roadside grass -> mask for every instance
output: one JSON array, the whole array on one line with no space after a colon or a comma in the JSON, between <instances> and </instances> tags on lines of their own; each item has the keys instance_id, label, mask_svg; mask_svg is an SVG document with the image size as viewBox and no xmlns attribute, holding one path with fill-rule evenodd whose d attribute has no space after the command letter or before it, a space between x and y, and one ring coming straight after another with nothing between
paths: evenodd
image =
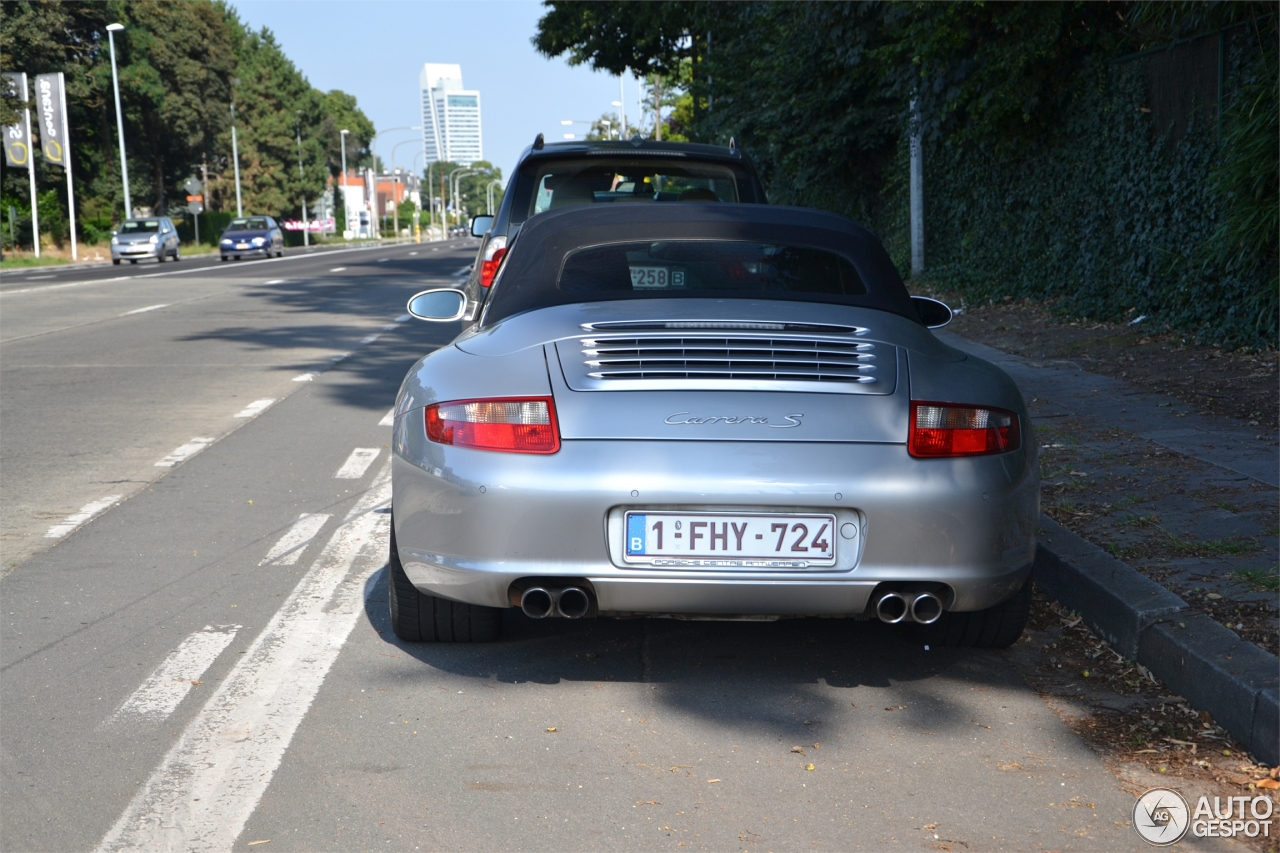
<instances>
[{"instance_id":1,"label":"roadside grass","mask_svg":"<svg viewBox=\"0 0 1280 853\"><path fill-rule=\"evenodd\" d=\"M1259 590L1275 592L1280 590L1280 573L1258 569L1243 569L1234 571L1234 575Z\"/></svg>"},{"instance_id":2,"label":"roadside grass","mask_svg":"<svg viewBox=\"0 0 1280 853\"><path fill-rule=\"evenodd\" d=\"M1229 539L1197 540L1180 538L1164 530L1168 537L1172 550L1180 556L1197 557L1220 556L1242 554L1260 550L1261 546L1256 543L1244 541L1239 539Z\"/></svg>"},{"instance_id":3,"label":"roadside grass","mask_svg":"<svg viewBox=\"0 0 1280 853\"><path fill-rule=\"evenodd\" d=\"M56 257L43 256L39 258L31 257L7 257L0 261L0 270L42 267L49 266L64 265L72 263L70 259Z\"/></svg>"}]
</instances>

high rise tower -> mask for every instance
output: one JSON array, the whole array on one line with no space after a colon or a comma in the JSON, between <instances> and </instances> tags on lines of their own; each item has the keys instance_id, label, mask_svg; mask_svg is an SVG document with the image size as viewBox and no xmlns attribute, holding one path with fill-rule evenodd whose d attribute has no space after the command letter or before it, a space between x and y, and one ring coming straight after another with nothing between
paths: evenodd
<instances>
[{"instance_id":1,"label":"high rise tower","mask_svg":"<svg viewBox=\"0 0 1280 853\"><path fill-rule=\"evenodd\" d=\"M420 76L424 159L428 164L442 160L467 165L483 158L481 135L480 94L477 90L464 90L460 65L426 63Z\"/></svg>"}]
</instances>

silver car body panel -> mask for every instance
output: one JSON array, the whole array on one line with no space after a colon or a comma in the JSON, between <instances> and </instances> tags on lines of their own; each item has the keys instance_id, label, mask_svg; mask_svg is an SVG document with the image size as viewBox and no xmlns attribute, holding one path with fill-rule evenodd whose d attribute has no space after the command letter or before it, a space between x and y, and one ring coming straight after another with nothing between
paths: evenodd
<instances>
[{"instance_id":1,"label":"silver car body panel","mask_svg":"<svg viewBox=\"0 0 1280 853\"><path fill-rule=\"evenodd\" d=\"M408 578L423 592L469 603L506 607L513 582L530 577L579 577L591 585L602 614L863 615L879 583L944 584L948 609L963 611L992 607L1018 589L1031 569L1039 510L1039 480L1035 441L1019 391L1002 370L941 344L925 327L887 312L841 306L711 299L622 301L558 306L516 315L483 330L473 328L411 368L398 395L394 432L393 505L398 548ZM870 394L831 388L628 390L602 387L574 389L564 353L581 360L582 339L599 333L594 325L664 317L742 327L733 335L787 335L786 330L745 328L754 322L839 324L868 330L850 338L875 344L878 369L892 365L893 380ZM622 559L622 518L627 510L835 513L856 532L837 541L835 568L629 565ZM552 396L563 443L552 455L497 453L433 443L426 439L423 406L443 401L506 396ZM1022 448L998 455L952 459L915 459L906 450L911 399L990 406L1016 412L1022 423Z\"/></svg>"}]
</instances>

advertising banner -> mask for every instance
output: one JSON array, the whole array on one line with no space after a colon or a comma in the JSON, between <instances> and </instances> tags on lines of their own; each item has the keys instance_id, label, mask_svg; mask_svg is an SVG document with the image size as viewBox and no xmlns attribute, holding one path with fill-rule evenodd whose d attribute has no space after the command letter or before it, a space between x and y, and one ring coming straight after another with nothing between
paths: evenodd
<instances>
[{"instance_id":1,"label":"advertising banner","mask_svg":"<svg viewBox=\"0 0 1280 853\"><path fill-rule=\"evenodd\" d=\"M41 147L46 161L52 164L67 167L68 157L65 121L63 75L59 73L36 74L35 95L35 105L41 139Z\"/></svg>"},{"instance_id":2,"label":"advertising banner","mask_svg":"<svg viewBox=\"0 0 1280 853\"><path fill-rule=\"evenodd\" d=\"M283 230L298 231L308 231L312 233L336 233L336 220L331 217L323 219L312 219L307 222L300 220L284 220L280 223Z\"/></svg>"},{"instance_id":3,"label":"advertising banner","mask_svg":"<svg viewBox=\"0 0 1280 853\"><path fill-rule=\"evenodd\" d=\"M27 167L30 159L29 112L24 110L25 118L20 118L18 122L3 128L6 164L13 167ZM5 72L3 76L5 86L24 102L28 99L27 82L27 74L20 72Z\"/></svg>"}]
</instances>

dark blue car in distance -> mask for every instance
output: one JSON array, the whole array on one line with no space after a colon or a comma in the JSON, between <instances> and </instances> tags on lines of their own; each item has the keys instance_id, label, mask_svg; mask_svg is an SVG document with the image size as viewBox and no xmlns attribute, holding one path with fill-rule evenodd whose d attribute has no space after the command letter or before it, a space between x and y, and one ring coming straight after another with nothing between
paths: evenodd
<instances>
[{"instance_id":1,"label":"dark blue car in distance","mask_svg":"<svg viewBox=\"0 0 1280 853\"><path fill-rule=\"evenodd\" d=\"M243 256L258 255L266 257L283 255L283 235L279 226L273 218L268 216L250 216L233 219L222 233L219 244L220 259L225 262L230 256L238 260Z\"/></svg>"}]
</instances>

